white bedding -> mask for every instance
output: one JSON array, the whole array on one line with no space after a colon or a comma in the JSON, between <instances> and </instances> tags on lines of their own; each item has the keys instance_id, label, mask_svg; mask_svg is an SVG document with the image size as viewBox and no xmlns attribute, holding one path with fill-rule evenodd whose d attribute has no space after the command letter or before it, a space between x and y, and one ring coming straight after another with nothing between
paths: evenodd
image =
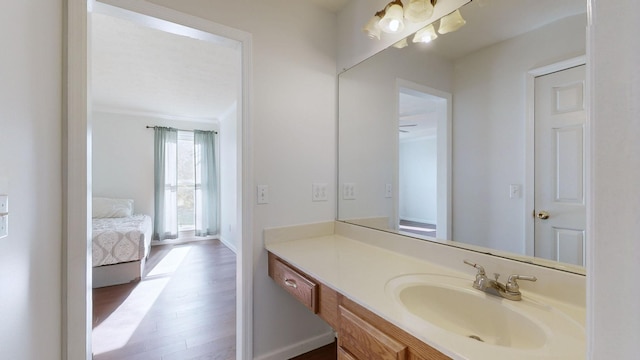
<instances>
[{"instance_id":1,"label":"white bedding","mask_svg":"<svg viewBox=\"0 0 640 360\"><path fill-rule=\"evenodd\" d=\"M152 232L152 223L151 218L147 215L138 214L127 217L119 218L93 218L92 253L93 267L140 260L146 257L149 250Z\"/></svg>"}]
</instances>

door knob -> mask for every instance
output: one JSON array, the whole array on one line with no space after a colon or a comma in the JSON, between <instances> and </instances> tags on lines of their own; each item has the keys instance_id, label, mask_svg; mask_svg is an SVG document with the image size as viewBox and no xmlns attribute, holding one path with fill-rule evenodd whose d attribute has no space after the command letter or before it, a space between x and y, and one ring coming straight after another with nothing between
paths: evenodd
<instances>
[{"instance_id":1,"label":"door knob","mask_svg":"<svg viewBox=\"0 0 640 360\"><path fill-rule=\"evenodd\" d=\"M542 211L538 211L535 215L538 219L545 220L549 218L550 216L550 215L547 211L543 211L542 209Z\"/></svg>"}]
</instances>

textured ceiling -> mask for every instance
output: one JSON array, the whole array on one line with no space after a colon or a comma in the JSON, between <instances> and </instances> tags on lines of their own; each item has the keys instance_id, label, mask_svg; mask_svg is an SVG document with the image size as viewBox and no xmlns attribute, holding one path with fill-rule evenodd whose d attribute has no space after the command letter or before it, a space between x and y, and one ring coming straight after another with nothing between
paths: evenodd
<instances>
[{"instance_id":1,"label":"textured ceiling","mask_svg":"<svg viewBox=\"0 0 640 360\"><path fill-rule=\"evenodd\" d=\"M351 0L307 0L315 4L332 12L337 13Z\"/></svg>"},{"instance_id":2,"label":"textured ceiling","mask_svg":"<svg viewBox=\"0 0 640 360\"><path fill-rule=\"evenodd\" d=\"M132 21L94 12L92 19L92 95L94 109L101 110L182 118L192 120L211 121L230 109L237 100L240 82L241 60L239 47L223 43L215 43L175 34L140 25Z\"/></svg>"},{"instance_id":3,"label":"textured ceiling","mask_svg":"<svg viewBox=\"0 0 640 360\"><path fill-rule=\"evenodd\" d=\"M465 26L454 32L441 35L429 45L436 52L450 59L456 59L487 46L515 37L566 17L587 12L585 0L475 0L462 7L460 11L466 22Z\"/></svg>"}]
</instances>

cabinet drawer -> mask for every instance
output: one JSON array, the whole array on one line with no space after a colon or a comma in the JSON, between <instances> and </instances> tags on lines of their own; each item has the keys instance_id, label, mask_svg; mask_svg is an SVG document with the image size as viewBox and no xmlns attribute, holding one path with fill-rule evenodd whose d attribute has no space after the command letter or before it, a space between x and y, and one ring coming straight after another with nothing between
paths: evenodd
<instances>
[{"instance_id":1,"label":"cabinet drawer","mask_svg":"<svg viewBox=\"0 0 640 360\"><path fill-rule=\"evenodd\" d=\"M342 348L338 348L337 356L337 360L358 360L352 356Z\"/></svg>"},{"instance_id":2,"label":"cabinet drawer","mask_svg":"<svg viewBox=\"0 0 640 360\"><path fill-rule=\"evenodd\" d=\"M340 327L338 339L338 345L358 359L385 360L402 360L406 359L407 353L407 346L390 337L372 325L344 307L340 306Z\"/></svg>"},{"instance_id":3,"label":"cabinet drawer","mask_svg":"<svg viewBox=\"0 0 640 360\"><path fill-rule=\"evenodd\" d=\"M307 307L314 313L318 313L318 285L306 277L300 272L296 270L273 254L269 253L268 266L269 276L278 284Z\"/></svg>"}]
</instances>

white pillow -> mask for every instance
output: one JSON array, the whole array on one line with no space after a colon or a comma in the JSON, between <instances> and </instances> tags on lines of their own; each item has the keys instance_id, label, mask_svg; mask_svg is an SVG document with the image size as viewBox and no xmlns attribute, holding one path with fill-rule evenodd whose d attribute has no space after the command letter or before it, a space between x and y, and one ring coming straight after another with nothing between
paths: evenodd
<instances>
[{"instance_id":1,"label":"white pillow","mask_svg":"<svg viewBox=\"0 0 640 360\"><path fill-rule=\"evenodd\" d=\"M133 199L121 199L103 198L97 197L93 198L92 217L97 218L110 218L127 217L133 214Z\"/></svg>"}]
</instances>

